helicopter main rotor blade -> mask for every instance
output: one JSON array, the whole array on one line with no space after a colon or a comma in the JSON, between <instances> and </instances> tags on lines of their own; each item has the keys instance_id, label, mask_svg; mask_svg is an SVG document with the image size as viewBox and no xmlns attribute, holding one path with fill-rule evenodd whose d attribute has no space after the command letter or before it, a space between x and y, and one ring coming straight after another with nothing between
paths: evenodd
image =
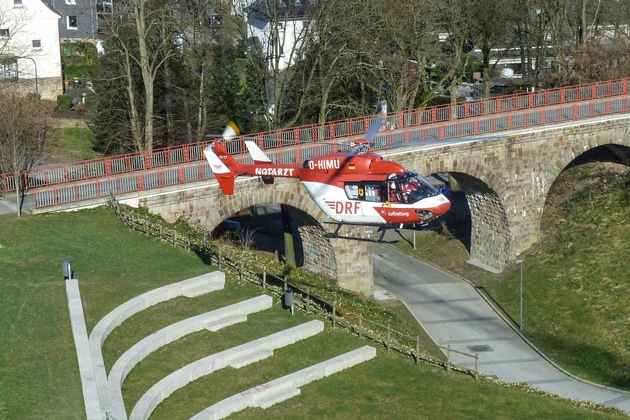
<instances>
[{"instance_id":1,"label":"helicopter main rotor blade","mask_svg":"<svg viewBox=\"0 0 630 420\"><path fill-rule=\"evenodd\" d=\"M371 123L369 131L366 134L364 138L368 141L372 141L382 126L384 121L384 117L380 117L372 120Z\"/></svg>"}]
</instances>

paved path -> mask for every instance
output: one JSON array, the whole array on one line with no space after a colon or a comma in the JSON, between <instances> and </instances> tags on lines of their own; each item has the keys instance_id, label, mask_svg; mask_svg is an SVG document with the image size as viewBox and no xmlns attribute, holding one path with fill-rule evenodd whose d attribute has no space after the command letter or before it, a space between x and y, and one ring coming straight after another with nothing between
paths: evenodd
<instances>
[{"instance_id":1,"label":"paved path","mask_svg":"<svg viewBox=\"0 0 630 420\"><path fill-rule=\"evenodd\" d=\"M510 382L525 382L538 389L576 400L593 401L603 405L612 405L630 414L630 393L602 387L580 380L565 373L546 359L513 329L469 283L460 278L398 251L389 245L375 244L374 253L374 283L404 302L422 326L437 344L468 353L477 353L479 357L479 370L481 374ZM453 353L453 362L462 366L474 368L474 360Z\"/></svg>"}]
</instances>

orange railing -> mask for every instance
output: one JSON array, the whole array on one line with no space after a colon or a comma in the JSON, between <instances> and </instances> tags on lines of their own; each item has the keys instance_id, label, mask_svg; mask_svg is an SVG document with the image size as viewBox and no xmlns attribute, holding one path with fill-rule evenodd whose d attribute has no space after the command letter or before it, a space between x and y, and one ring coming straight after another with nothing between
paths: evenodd
<instances>
[{"instance_id":1,"label":"orange railing","mask_svg":"<svg viewBox=\"0 0 630 420\"><path fill-rule=\"evenodd\" d=\"M380 132L375 139L375 148L381 150L411 143L434 141L496 133L507 130L613 114L629 112L630 90L630 78L611 81L489 98L449 105L436 106L387 114L388 125L396 129ZM43 207L108 196L110 192L123 193L204 180L212 177L209 167L204 163L202 151L208 142L198 143L74 163L38 168L26 174L25 181L30 188L48 186L53 187L35 191L35 207ZM374 120L374 115L346 120L282 129L239 137L228 142L228 150L235 155L245 152L244 139L254 140L278 163L294 163L335 150L339 146L321 141L339 141L365 135ZM11 176L3 178L5 190L10 190ZM284 148L288 146L300 144L301 148Z\"/></svg>"}]
</instances>

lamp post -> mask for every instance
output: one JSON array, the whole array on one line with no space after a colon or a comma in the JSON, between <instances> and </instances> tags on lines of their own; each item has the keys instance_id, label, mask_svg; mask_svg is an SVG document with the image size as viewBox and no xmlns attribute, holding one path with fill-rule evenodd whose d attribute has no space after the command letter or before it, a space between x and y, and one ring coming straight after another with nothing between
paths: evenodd
<instances>
[{"instance_id":1,"label":"lamp post","mask_svg":"<svg viewBox=\"0 0 630 420\"><path fill-rule=\"evenodd\" d=\"M28 59L32 61L34 66L35 80L35 86L36 94L39 100L38 80L38 77L37 66L36 62L33 57L19 56L15 58L22 59Z\"/></svg>"},{"instance_id":2,"label":"lamp post","mask_svg":"<svg viewBox=\"0 0 630 420\"><path fill-rule=\"evenodd\" d=\"M41 152L42 145L40 127L40 98L38 86L38 78L37 65L35 59L31 57L23 56L19 56L15 58L24 59L28 59L32 61L34 66L35 82L35 87L37 100L38 104L37 115L37 138L38 146Z\"/></svg>"},{"instance_id":3,"label":"lamp post","mask_svg":"<svg viewBox=\"0 0 630 420\"><path fill-rule=\"evenodd\" d=\"M521 259L516 259L518 260L514 261L520 265L520 317L520 322L519 327L522 332L523 326L523 260Z\"/></svg>"}]
</instances>

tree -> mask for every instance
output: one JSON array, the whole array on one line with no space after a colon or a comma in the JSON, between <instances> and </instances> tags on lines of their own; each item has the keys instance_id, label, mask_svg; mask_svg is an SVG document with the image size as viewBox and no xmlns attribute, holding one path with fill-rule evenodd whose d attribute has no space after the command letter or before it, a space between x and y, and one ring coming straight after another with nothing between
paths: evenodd
<instances>
[{"instance_id":1,"label":"tree","mask_svg":"<svg viewBox=\"0 0 630 420\"><path fill-rule=\"evenodd\" d=\"M383 43L380 54L378 72L383 88L379 87L388 102L389 107L394 111L424 106L436 97L441 86L450 79L455 68L451 61L450 51L446 51L440 42L438 33L444 31L439 14L439 3L435 1L418 2L411 0L399 0L394 3L383 1L379 2L379 14L384 16L379 35ZM444 62L443 71L431 74L433 66Z\"/></svg>"},{"instance_id":2,"label":"tree","mask_svg":"<svg viewBox=\"0 0 630 420\"><path fill-rule=\"evenodd\" d=\"M493 68L495 63L491 63L492 54L493 50L501 50L494 54L495 61L499 60L514 46L513 35L510 25L510 7L514 2L507 0L475 0L470 4L469 11L472 15L472 31L471 35L475 44L480 50L482 54L482 61L481 72L483 76L482 89L482 97L490 97L490 85Z\"/></svg>"},{"instance_id":3,"label":"tree","mask_svg":"<svg viewBox=\"0 0 630 420\"><path fill-rule=\"evenodd\" d=\"M183 45L168 63L177 68L178 76L172 83L181 99L178 104L183 110L181 117L185 123L189 141L200 141L208 132L215 133L220 132L228 120L236 120L240 128L248 125L242 78L245 71L244 66L239 66L245 56L242 42L237 42L241 39L234 29L241 23L221 7L217 7L217 0L187 0L181 3L181 8L175 20L177 32Z\"/></svg>"},{"instance_id":4,"label":"tree","mask_svg":"<svg viewBox=\"0 0 630 420\"><path fill-rule=\"evenodd\" d=\"M287 103L285 107L288 111L285 116L289 124L314 122L323 123L331 116L339 118L348 113L353 116L364 110L351 95L345 95L344 85L351 79L355 68L353 48L358 20L357 14L362 12L360 5L349 2L323 0L310 5L305 17L310 27L310 36L304 38L299 54L300 59L296 64L295 75L288 88L286 98Z\"/></svg>"},{"instance_id":5,"label":"tree","mask_svg":"<svg viewBox=\"0 0 630 420\"><path fill-rule=\"evenodd\" d=\"M302 52L306 42L313 34L313 27L305 17L308 9L313 2L304 2L268 0L260 0L250 10L248 20L252 25L242 32L246 38L243 42L250 46L248 53L248 86L253 108L268 129L292 125L295 121L295 117L287 118L287 115L295 115L294 111L288 109L286 98L295 79L298 68L295 64L302 59ZM265 28L264 30L254 32L253 28Z\"/></svg>"},{"instance_id":6,"label":"tree","mask_svg":"<svg viewBox=\"0 0 630 420\"><path fill-rule=\"evenodd\" d=\"M125 2L114 2L116 9L112 17L105 20L107 39L105 46L106 53L116 58L108 61L118 69L111 77L122 79L125 83L126 102L131 141L135 150L140 152L153 149L154 143L154 129L155 83L159 71L175 50L171 11L168 4L161 4L157 1L149 2L142 0L129 0ZM100 91L101 96L113 93Z\"/></svg>"},{"instance_id":7,"label":"tree","mask_svg":"<svg viewBox=\"0 0 630 420\"><path fill-rule=\"evenodd\" d=\"M472 49L470 45L471 35L473 25L471 16L467 9L469 1L465 0L446 0L439 3L440 9L440 21L444 32L448 33L448 38L444 46L445 50L448 54L441 66L447 70L442 77L445 82L444 84L450 92L451 103L455 104L457 100L456 91L456 86L461 82L465 75L466 68L469 62Z\"/></svg>"},{"instance_id":8,"label":"tree","mask_svg":"<svg viewBox=\"0 0 630 420\"><path fill-rule=\"evenodd\" d=\"M627 77L629 73L627 55L629 48L629 40L626 25L628 21L628 2L593 0L581 0L580 2L554 1L541 2L542 7L539 11L540 21L547 29L545 38L553 49L553 66L543 72L539 69L541 75L539 84L550 87Z\"/></svg>"},{"instance_id":9,"label":"tree","mask_svg":"<svg viewBox=\"0 0 630 420\"><path fill-rule=\"evenodd\" d=\"M12 174L14 180L17 208L17 216L21 216L22 203L21 199L26 187L23 176L28 171L40 162L47 130L47 116L41 111L42 103L33 95L24 95L16 84L3 87L0 91L0 172Z\"/></svg>"}]
</instances>

